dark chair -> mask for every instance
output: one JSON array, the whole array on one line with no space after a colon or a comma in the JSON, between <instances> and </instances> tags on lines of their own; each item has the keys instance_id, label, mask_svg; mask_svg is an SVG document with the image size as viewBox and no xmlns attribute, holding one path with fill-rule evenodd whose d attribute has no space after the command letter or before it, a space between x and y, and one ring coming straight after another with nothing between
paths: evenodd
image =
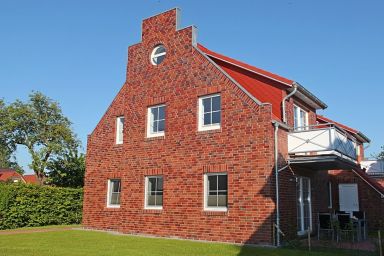
<instances>
[{"instance_id":1,"label":"dark chair","mask_svg":"<svg viewBox=\"0 0 384 256\"><path fill-rule=\"evenodd\" d=\"M351 218L350 214L338 214L336 215L337 221L337 228L336 226L337 232L337 241L341 240L342 234L349 234L349 232L352 236L352 241L356 240L355 239L355 233L357 228L354 224Z\"/></svg>"},{"instance_id":2,"label":"dark chair","mask_svg":"<svg viewBox=\"0 0 384 256\"><path fill-rule=\"evenodd\" d=\"M320 238L320 232L324 231L328 233L327 234L331 233L332 237L332 241L334 238L334 230L332 222L332 215L329 213L319 213L318 216L318 225L317 229L318 233L318 241Z\"/></svg>"},{"instance_id":3,"label":"dark chair","mask_svg":"<svg viewBox=\"0 0 384 256\"><path fill-rule=\"evenodd\" d=\"M367 225L366 221L365 212L361 211L355 211L354 210L353 215L358 221L358 224L360 229L359 231L361 236L361 230L363 233L363 239L365 240L367 237Z\"/></svg>"}]
</instances>

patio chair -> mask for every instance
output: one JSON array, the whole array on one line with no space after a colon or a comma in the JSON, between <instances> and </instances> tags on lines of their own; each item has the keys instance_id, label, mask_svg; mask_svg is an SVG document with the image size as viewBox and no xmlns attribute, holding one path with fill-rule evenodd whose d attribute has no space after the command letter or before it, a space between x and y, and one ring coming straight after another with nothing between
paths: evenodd
<instances>
[{"instance_id":1,"label":"patio chair","mask_svg":"<svg viewBox=\"0 0 384 256\"><path fill-rule=\"evenodd\" d=\"M329 213L318 213L318 225L317 229L318 235L318 241L320 238L320 232L325 231L329 235L330 232L332 236L332 240L334 240L334 228L332 222L332 215Z\"/></svg>"},{"instance_id":2,"label":"patio chair","mask_svg":"<svg viewBox=\"0 0 384 256\"><path fill-rule=\"evenodd\" d=\"M337 221L337 228L336 226L337 232L337 243L340 239L341 240L343 234L351 234L352 236L352 240L354 243L355 237L355 232L357 231L357 227L354 224L351 218L350 214L338 214L336 215Z\"/></svg>"},{"instance_id":3,"label":"patio chair","mask_svg":"<svg viewBox=\"0 0 384 256\"><path fill-rule=\"evenodd\" d=\"M362 230L363 234L363 239L366 240L367 238L367 226L365 212L363 211L354 211L353 214L354 217L357 218L359 227L360 229L360 233ZM361 233L360 234L361 236Z\"/></svg>"}]
</instances>

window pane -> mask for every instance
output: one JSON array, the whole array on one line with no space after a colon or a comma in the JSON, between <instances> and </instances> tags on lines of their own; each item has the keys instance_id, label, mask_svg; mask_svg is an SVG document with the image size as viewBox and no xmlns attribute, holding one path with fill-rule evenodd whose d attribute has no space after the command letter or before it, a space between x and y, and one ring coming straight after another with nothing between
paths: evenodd
<instances>
[{"instance_id":1,"label":"window pane","mask_svg":"<svg viewBox=\"0 0 384 256\"><path fill-rule=\"evenodd\" d=\"M156 190L156 178L152 177L149 177L148 180L148 190L149 194L150 194Z\"/></svg>"},{"instance_id":2,"label":"window pane","mask_svg":"<svg viewBox=\"0 0 384 256\"><path fill-rule=\"evenodd\" d=\"M204 114L204 125L208 125L211 124L211 115L213 114L209 113L205 113L207 114Z\"/></svg>"},{"instance_id":3,"label":"window pane","mask_svg":"<svg viewBox=\"0 0 384 256\"><path fill-rule=\"evenodd\" d=\"M220 96L216 96L212 98L212 111L216 111L221 109L221 98Z\"/></svg>"},{"instance_id":4,"label":"window pane","mask_svg":"<svg viewBox=\"0 0 384 256\"><path fill-rule=\"evenodd\" d=\"M112 192L120 192L120 181L118 180L115 180L111 181Z\"/></svg>"},{"instance_id":5,"label":"window pane","mask_svg":"<svg viewBox=\"0 0 384 256\"><path fill-rule=\"evenodd\" d=\"M152 132L154 133L158 132L158 121L154 121L152 125Z\"/></svg>"},{"instance_id":6,"label":"window pane","mask_svg":"<svg viewBox=\"0 0 384 256\"><path fill-rule=\"evenodd\" d=\"M216 191L217 189L217 176L215 175L209 175L211 176L207 176L208 180L208 185L209 191L213 190Z\"/></svg>"},{"instance_id":7,"label":"window pane","mask_svg":"<svg viewBox=\"0 0 384 256\"><path fill-rule=\"evenodd\" d=\"M216 206L226 207L227 205L227 195L218 195L218 205Z\"/></svg>"},{"instance_id":8,"label":"window pane","mask_svg":"<svg viewBox=\"0 0 384 256\"><path fill-rule=\"evenodd\" d=\"M162 177L158 177L157 185L157 189L156 190L158 191L163 191L163 178ZM161 193L163 192L159 192Z\"/></svg>"},{"instance_id":9,"label":"window pane","mask_svg":"<svg viewBox=\"0 0 384 256\"><path fill-rule=\"evenodd\" d=\"M160 119L165 119L165 106L161 106L163 107L159 107L158 111L159 113L159 119L162 120Z\"/></svg>"},{"instance_id":10,"label":"window pane","mask_svg":"<svg viewBox=\"0 0 384 256\"><path fill-rule=\"evenodd\" d=\"M158 108L156 107L152 108L151 109L151 121L156 120L157 120L158 114Z\"/></svg>"},{"instance_id":11,"label":"window pane","mask_svg":"<svg viewBox=\"0 0 384 256\"><path fill-rule=\"evenodd\" d=\"M227 190L227 175L219 175L218 178L218 190Z\"/></svg>"},{"instance_id":12,"label":"window pane","mask_svg":"<svg viewBox=\"0 0 384 256\"><path fill-rule=\"evenodd\" d=\"M156 205L155 204L155 199L156 201L155 197L157 196L153 195L148 195L147 197L147 201L148 199L147 205L152 206Z\"/></svg>"},{"instance_id":13,"label":"window pane","mask_svg":"<svg viewBox=\"0 0 384 256\"><path fill-rule=\"evenodd\" d=\"M202 100L203 102L203 111L204 113L212 111L211 110L211 98L206 98Z\"/></svg>"},{"instance_id":14,"label":"window pane","mask_svg":"<svg viewBox=\"0 0 384 256\"><path fill-rule=\"evenodd\" d=\"M165 120L161 120L163 121L160 121L156 124L158 124L158 131L161 132L159 131L164 131L165 129Z\"/></svg>"},{"instance_id":15,"label":"window pane","mask_svg":"<svg viewBox=\"0 0 384 256\"><path fill-rule=\"evenodd\" d=\"M212 115L212 124L216 124L221 122L221 112L219 111L217 112L213 112Z\"/></svg>"},{"instance_id":16,"label":"window pane","mask_svg":"<svg viewBox=\"0 0 384 256\"><path fill-rule=\"evenodd\" d=\"M156 205L158 206L162 206L163 202L163 195L156 195Z\"/></svg>"},{"instance_id":17,"label":"window pane","mask_svg":"<svg viewBox=\"0 0 384 256\"><path fill-rule=\"evenodd\" d=\"M216 207L217 205L217 196L215 195L208 195L207 206L211 206Z\"/></svg>"},{"instance_id":18,"label":"window pane","mask_svg":"<svg viewBox=\"0 0 384 256\"><path fill-rule=\"evenodd\" d=\"M161 63L164 59L165 57L165 55L161 55L163 56L154 57L154 63L157 64Z\"/></svg>"},{"instance_id":19,"label":"window pane","mask_svg":"<svg viewBox=\"0 0 384 256\"><path fill-rule=\"evenodd\" d=\"M110 204L112 205L116 205L120 204L120 193L112 193L111 195Z\"/></svg>"},{"instance_id":20,"label":"window pane","mask_svg":"<svg viewBox=\"0 0 384 256\"><path fill-rule=\"evenodd\" d=\"M164 53L165 51L165 47L161 45L156 48L158 49L156 49L154 54L156 55L157 54Z\"/></svg>"}]
</instances>

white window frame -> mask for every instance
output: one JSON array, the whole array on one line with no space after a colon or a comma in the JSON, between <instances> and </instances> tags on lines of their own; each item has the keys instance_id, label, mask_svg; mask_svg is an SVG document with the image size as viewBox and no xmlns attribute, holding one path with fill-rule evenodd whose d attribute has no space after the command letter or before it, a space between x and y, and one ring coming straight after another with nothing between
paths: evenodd
<instances>
[{"instance_id":1,"label":"white window frame","mask_svg":"<svg viewBox=\"0 0 384 256\"><path fill-rule=\"evenodd\" d=\"M204 96L198 98L198 131L203 131L219 129L221 128L222 118L222 102L221 100L220 107L220 123L211 124L207 125L204 125L204 113L203 100L208 98L212 98L218 96L220 96L220 101L221 99L221 94L213 94Z\"/></svg>"},{"instance_id":2,"label":"white window frame","mask_svg":"<svg viewBox=\"0 0 384 256\"><path fill-rule=\"evenodd\" d=\"M145 176L145 188L144 205L144 209L148 209L161 210L163 209L164 199L164 179L163 175L152 175L150 176ZM162 177L163 179L163 197L162 204L163 205L159 206L148 205L148 182L149 178L159 178L157 177Z\"/></svg>"},{"instance_id":3,"label":"white window frame","mask_svg":"<svg viewBox=\"0 0 384 256\"><path fill-rule=\"evenodd\" d=\"M294 129L299 131L302 130L308 130L309 126L309 124L308 111L307 111L299 106L295 104L294 103L293 111L294 117L293 115L294 121ZM302 121L300 117L300 113L301 111L305 113L304 123L302 123ZM295 125L296 121L295 123L296 118L298 121L297 128ZM297 118L298 116L298 120Z\"/></svg>"},{"instance_id":4,"label":"white window frame","mask_svg":"<svg viewBox=\"0 0 384 256\"><path fill-rule=\"evenodd\" d=\"M160 57L164 55L166 55L167 51L164 45L160 44L161 45L158 45L152 50L150 58L151 64L156 66L157 65L161 64L165 59L165 56L164 59L159 63L154 62L154 58L156 58ZM163 47L165 51L161 53L155 54L156 50L161 47Z\"/></svg>"},{"instance_id":5,"label":"white window frame","mask_svg":"<svg viewBox=\"0 0 384 256\"><path fill-rule=\"evenodd\" d=\"M154 132L153 133L151 128L152 128L154 120L152 120L152 118L151 109L156 108L164 107L164 111L166 111L166 105L164 104L159 104L161 105L156 105L148 107L147 110L147 138L157 137L161 136L165 136L165 132L166 124L165 126L166 118L166 113L164 113L164 119L160 119L163 120L164 120L164 131Z\"/></svg>"},{"instance_id":6,"label":"white window frame","mask_svg":"<svg viewBox=\"0 0 384 256\"><path fill-rule=\"evenodd\" d=\"M219 172L217 173L205 173L204 176L203 180L204 184L204 211L215 211L224 212L228 211L228 173L224 172ZM225 207L216 207L208 206L208 194L209 190L208 185L208 176L216 176L218 175L226 175L227 177L227 206Z\"/></svg>"},{"instance_id":7,"label":"white window frame","mask_svg":"<svg viewBox=\"0 0 384 256\"><path fill-rule=\"evenodd\" d=\"M112 181L113 181L119 180L120 182L120 193L119 191L120 202L121 204L121 179L108 179L107 186L107 208L120 208L120 204L112 204L110 203L112 194L111 188L112 189L111 185Z\"/></svg>"},{"instance_id":8,"label":"white window frame","mask_svg":"<svg viewBox=\"0 0 384 256\"><path fill-rule=\"evenodd\" d=\"M299 227L298 225L298 230L297 234L300 235L304 235L309 231L310 233L313 229L312 224L313 219L312 218L312 205L311 186L311 179L308 177L301 176L297 177L297 182L299 182L300 189L299 194L300 192L300 205L301 217ZM304 227L305 223L304 222L304 216L303 187L303 179L306 179L308 182L308 188L309 210L309 229L305 230Z\"/></svg>"},{"instance_id":9,"label":"white window frame","mask_svg":"<svg viewBox=\"0 0 384 256\"><path fill-rule=\"evenodd\" d=\"M332 209L333 204L332 197L332 182L330 181L329 180L327 185L328 193L328 197L329 195L328 202L328 208L331 209Z\"/></svg>"},{"instance_id":10,"label":"white window frame","mask_svg":"<svg viewBox=\"0 0 384 256\"><path fill-rule=\"evenodd\" d=\"M124 123L125 119L124 116L120 116L116 118L116 144L123 144L124 134ZM123 120L122 122L120 121Z\"/></svg>"}]
</instances>

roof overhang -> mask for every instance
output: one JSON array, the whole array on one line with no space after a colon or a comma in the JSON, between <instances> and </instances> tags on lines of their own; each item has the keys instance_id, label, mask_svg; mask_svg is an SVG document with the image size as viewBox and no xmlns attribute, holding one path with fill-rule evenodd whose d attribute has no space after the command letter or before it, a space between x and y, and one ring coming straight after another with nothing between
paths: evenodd
<instances>
[{"instance_id":1,"label":"roof overhang","mask_svg":"<svg viewBox=\"0 0 384 256\"><path fill-rule=\"evenodd\" d=\"M297 90L294 96L298 98L310 106L315 109L324 109L328 107L328 106L313 94L300 84L296 82L293 83L297 86ZM292 87L287 89L287 92L291 92L295 89Z\"/></svg>"}]
</instances>

